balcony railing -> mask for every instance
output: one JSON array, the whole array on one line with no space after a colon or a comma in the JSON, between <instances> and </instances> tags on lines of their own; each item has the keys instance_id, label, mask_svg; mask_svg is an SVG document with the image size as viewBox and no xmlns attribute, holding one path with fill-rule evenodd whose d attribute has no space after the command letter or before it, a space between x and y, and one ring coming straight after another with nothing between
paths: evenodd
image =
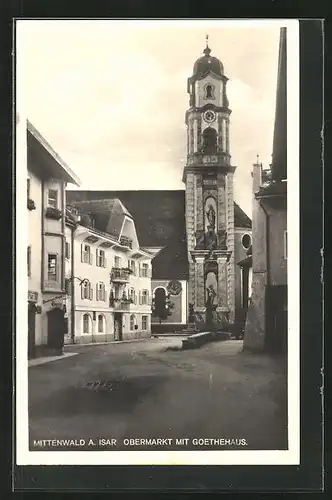
<instances>
[{"instance_id":1,"label":"balcony railing","mask_svg":"<svg viewBox=\"0 0 332 500\"><path fill-rule=\"evenodd\" d=\"M121 310L124 311L129 311L132 301L120 299L110 299L109 306L111 308L112 308L117 311Z\"/></svg>"},{"instance_id":2,"label":"balcony railing","mask_svg":"<svg viewBox=\"0 0 332 500\"><path fill-rule=\"evenodd\" d=\"M129 238L125 236L121 236L120 240L120 244L127 247L132 248L132 245L133 241Z\"/></svg>"},{"instance_id":3,"label":"balcony railing","mask_svg":"<svg viewBox=\"0 0 332 500\"><path fill-rule=\"evenodd\" d=\"M110 276L110 283L114 282L118 282L123 283L129 282L129 276L131 272L129 268L119 268L113 267Z\"/></svg>"}]
</instances>

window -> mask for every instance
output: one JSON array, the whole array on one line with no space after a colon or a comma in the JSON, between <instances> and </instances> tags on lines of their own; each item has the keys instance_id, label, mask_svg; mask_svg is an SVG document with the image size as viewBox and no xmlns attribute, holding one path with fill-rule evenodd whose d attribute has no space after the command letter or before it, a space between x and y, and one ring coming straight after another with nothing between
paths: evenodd
<instances>
[{"instance_id":1,"label":"window","mask_svg":"<svg viewBox=\"0 0 332 500\"><path fill-rule=\"evenodd\" d=\"M57 279L57 255L55 254L48 254L48 281L56 281Z\"/></svg>"},{"instance_id":2,"label":"window","mask_svg":"<svg viewBox=\"0 0 332 500\"><path fill-rule=\"evenodd\" d=\"M121 258L119 256L115 256L114 259L114 267L116 268L120 268L121 264Z\"/></svg>"},{"instance_id":3,"label":"window","mask_svg":"<svg viewBox=\"0 0 332 500\"><path fill-rule=\"evenodd\" d=\"M216 152L217 150L217 133L215 129L210 127L209 127L204 130L203 135L203 143L202 152L206 154L212 154Z\"/></svg>"},{"instance_id":4,"label":"window","mask_svg":"<svg viewBox=\"0 0 332 500\"><path fill-rule=\"evenodd\" d=\"M104 328L105 320L104 315L100 314L99 316L98 314L98 333L102 333L104 332Z\"/></svg>"},{"instance_id":5,"label":"window","mask_svg":"<svg viewBox=\"0 0 332 500\"><path fill-rule=\"evenodd\" d=\"M149 267L147 263L143 263L141 269L141 276L144 277L148 277L148 271Z\"/></svg>"},{"instance_id":6,"label":"window","mask_svg":"<svg viewBox=\"0 0 332 500\"><path fill-rule=\"evenodd\" d=\"M31 246L28 246L27 249L27 271L28 277L31 277Z\"/></svg>"},{"instance_id":7,"label":"window","mask_svg":"<svg viewBox=\"0 0 332 500\"><path fill-rule=\"evenodd\" d=\"M284 258L286 261L288 254L288 245L287 234L287 230L285 230L284 233Z\"/></svg>"},{"instance_id":8,"label":"window","mask_svg":"<svg viewBox=\"0 0 332 500\"><path fill-rule=\"evenodd\" d=\"M99 282L96 286L96 300L101 301L105 301L106 299L106 290L105 285L103 282Z\"/></svg>"},{"instance_id":9,"label":"window","mask_svg":"<svg viewBox=\"0 0 332 500\"><path fill-rule=\"evenodd\" d=\"M89 334L91 330L91 318L89 314L84 314L83 317L83 334Z\"/></svg>"},{"instance_id":10,"label":"window","mask_svg":"<svg viewBox=\"0 0 332 500\"><path fill-rule=\"evenodd\" d=\"M27 198L30 199L30 178L27 178Z\"/></svg>"},{"instance_id":11,"label":"window","mask_svg":"<svg viewBox=\"0 0 332 500\"><path fill-rule=\"evenodd\" d=\"M135 305L136 301L136 297L135 290L134 288L131 288L129 293L129 297L133 304L134 303Z\"/></svg>"},{"instance_id":12,"label":"window","mask_svg":"<svg viewBox=\"0 0 332 500\"><path fill-rule=\"evenodd\" d=\"M146 305L148 304L148 300L149 294L148 290L143 290L141 296L141 303L142 305Z\"/></svg>"},{"instance_id":13,"label":"window","mask_svg":"<svg viewBox=\"0 0 332 500\"><path fill-rule=\"evenodd\" d=\"M147 330L148 321L148 317L146 316L142 316L142 330Z\"/></svg>"},{"instance_id":14,"label":"window","mask_svg":"<svg viewBox=\"0 0 332 500\"><path fill-rule=\"evenodd\" d=\"M99 267L106 267L106 264L105 251L101 249L97 248L96 251L96 265Z\"/></svg>"},{"instance_id":15,"label":"window","mask_svg":"<svg viewBox=\"0 0 332 500\"><path fill-rule=\"evenodd\" d=\"M133 331L135 327L135 315L132 314L130 317L130 331Z\"/></svg>"},{"instance_id":16,"label":"window","mask_svg":"<svg viewBox=\"0 0 332 500\"><path fill-rule=\"evenodd\" d=\"M91 283L87 280L86 280L82 283L81 288L81 298L84 299L92 300L93 298L93 290L91 286Z\"/></svg>"},{"instance_id":17,"label":"window","mask_svg":"<svg viewBox=\"0 0 332 500\"><path fill-rule=\"evenodd\" d=\"M70 244L69 242L65 242L65 257L66 259L70 259Z\"/></svg>"},{"instance_id":18,"label":"window","mask_svg":"<svg viewBox=\"0 0 332 500\"><path fill-rule=\"evenodd\" d=\"M248 250L250 248L251 242L251 236L248 234L244 234L241 241L244 248L244 249Z\"/></svg>"},{"instance_id":19,"label":"window","mask_svg":"<svg viewBox=\"0 0 332 500\"><path fill-rule=\"evenodd\" d=\"M215 94L214 96L215 88L213 85L208 84L205 88L205 94L204 98L207 99L215 99Z\"/></svg>"},{"instance_id":20,"label":"window","mask_svg":"<svg viewBox=\"0 0 332 500\"><path fill-rule=\"evenodd\" d=\"M136 273L136 270L135 261L131 259L129 260L128 261L128 267L132 272L135 276Z\"/></svg>"},{"instance_id":21,"label":"window","mask_svg":"<svg viewBox=\"0 0 332 500\"><path fill-rule=\"evenodd\" d=\"M58 208L58 191L53 189L49 189L48 192L48 205L49 207Z\"/></svg>"},{"instance_id":22,"label":"window","mask_svg":"<svg viewBox=\"0 0 332 500\"><path fill-rule=\"evenodd\" d=\"M83 244L82 243L81 250L81 261L85 263L92 264L92 259L91 248L89 245Z\"/></svg>"}]
</instances>

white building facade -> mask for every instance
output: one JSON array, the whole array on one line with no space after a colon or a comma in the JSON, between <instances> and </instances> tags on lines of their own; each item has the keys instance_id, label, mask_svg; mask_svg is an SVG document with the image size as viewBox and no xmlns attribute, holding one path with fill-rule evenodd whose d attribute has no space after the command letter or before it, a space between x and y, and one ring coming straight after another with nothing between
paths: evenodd
<instances>
[{"instance_id":1,"label":"white building facade","mask_svg":"<svg viewBox=\"0 0 332 500\"><path fill-rule=\"evenodd\" d=\"M65 305L65 216L66 210L65 189L68 182L79 185L79 180L31 123L27 122L26 132L27 136L27 199L28 221L27 267L28 289L28 357L35 357L39 352L55 349L58 344L59 332L64 330L65 316L66 312Z\"/></svg>"},{"instance_id":2,"label":"white building facade","mask_svg":"<svg viewBox=\"0 0 332 500\"><path fill-rule=\"evenodd\" d=\"M74 228L67 224L65 245L66 249L66 261L68 332L65 339L65 343L99 343L144 338L151 337L151 261L153 256L139 247L134 225L134 221L129 218L124 222L121 232L117 238L107 233L96 229L88 224L78 222ZM78 221L82 216L76 215Z\"/></svg>"}]
</instances>

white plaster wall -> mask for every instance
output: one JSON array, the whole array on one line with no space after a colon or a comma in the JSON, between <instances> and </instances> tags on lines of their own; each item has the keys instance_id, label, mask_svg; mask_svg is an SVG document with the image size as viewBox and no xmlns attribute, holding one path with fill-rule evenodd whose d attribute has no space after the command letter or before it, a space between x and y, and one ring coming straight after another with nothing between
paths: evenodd
<instances>
[{"instance_id":1,"label":"white plaster wall","mask_svg":"<svg viewBox=\"0 0 332 500\"><path fill-rule=\"evenodd\" d=\"M32 172L28 172L28 176L30 180L30 197L35 203L36 209L32 211L28 210L28 244L31 248L31 276L28 280L28 289L40 293L41 289L41 262L42 240L41 217L42 211L41 202L42 198L41 193L41 181Z\"/></svg>"},{"instance_id":2,"label":"white plaster wall","mask_svg":"<svg viewBox=\"0 0 332 500\"><path fill-rule=\"evenodd\" d=\"M219 79L215 78L210 74L203 79L195 82L195 107L201 107L207 104L214 104L217 106L222 106L222 86L223 82ZM215 99L204 99L205 91L205 86L209 84L213 85L215 88Z\"/></svg>"},{"instance_id":3,"label":"white plaster wall","mask_svg":"<svg viewBox=\"0 0 332 500\"><path fill-rule=\"evenodd\" d=\"M28 176L30 180L30 197L35 203L36 209L32 211L28 210L28 244L31 248L31 275L28 279L28 291L38 292L38 300L37 305L42 306L41 281L41 263L42 241L41 219L42 215L42 189L41 180L30 171L28 171ZM36 314L35 319L35 339L36 345L40 345L42 342L42 318L41 314Z\"/></svg>"},{"instance_id":4,"label":"white plaster wall","mask_svg":"<svg viewBox=\"0 0 332 500\"><path fill-rule=\"evenodd\" d=\"M129 275L129 282L125 284L120 285L120 295L124 289L129 292L130 288L134 288L138 303L129 305L129 311L123 313L123 325L124 333L129 332L129 314L148 315L148 325L150 325L151 305L151 259L145 258L137 259L133 259L130 253L125 253L120 250L110 249L104 249L107 264L105 268L96 266L96 250L98 247L98 243L90 245L93 258L91 265L86 263L81 262L81 251L82 237L79 238L75 237L74 244L74 262L75 276L81 279L87 278L90 282L93 290L93 300L82 299L79 281L75 278L75 306L76 312L90 311L91 313L96 312L103 312L108 313L107 328L107 334L114 334L113 308L109 308L109 298L112 285L110 282L110 277L111 271L114 266L115 256L119 256L121 260L120 267L127 267L129 258L135 261L136 274ZM105 283L106 294L105 301L96 300L96 283L101 282ZM147 305L139 304L139 292L144 289L149 292L149 300ZM139 276L139 263L147 263L149 267L148 272L148 277L143 277ZM76 314L75 335L80 335L82 331L81 317ZM93 333L97 334L97 331Z\"/></svg>"}]
</instances>

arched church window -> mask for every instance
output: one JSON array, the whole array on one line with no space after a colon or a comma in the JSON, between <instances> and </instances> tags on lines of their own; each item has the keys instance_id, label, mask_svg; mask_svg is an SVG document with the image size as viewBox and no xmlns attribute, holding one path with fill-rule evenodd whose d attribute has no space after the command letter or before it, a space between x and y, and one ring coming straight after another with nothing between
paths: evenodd
<instances>
[{"instance_id":1,"label":"arched church window","mask_svg":"<svg viewBox=\"0 0 332 500\"><path fill-rule=\"evenodd\" d=\"M203 153L210 154L215 153L217 150L217 134L216 130L210 127L209 127L204 130L203 135Z\"/></svg>"},{"instance_id":2,"label":"arched church window","mask_svg":"<svg viewBox=\"0 0 332 500\"><path fill-rule=\"evenodd\" d=\"M205 86L205 94L204 98L207 99L215 99L215 87L213 85L209 84Z\"/></svg>"}]
</instances>

